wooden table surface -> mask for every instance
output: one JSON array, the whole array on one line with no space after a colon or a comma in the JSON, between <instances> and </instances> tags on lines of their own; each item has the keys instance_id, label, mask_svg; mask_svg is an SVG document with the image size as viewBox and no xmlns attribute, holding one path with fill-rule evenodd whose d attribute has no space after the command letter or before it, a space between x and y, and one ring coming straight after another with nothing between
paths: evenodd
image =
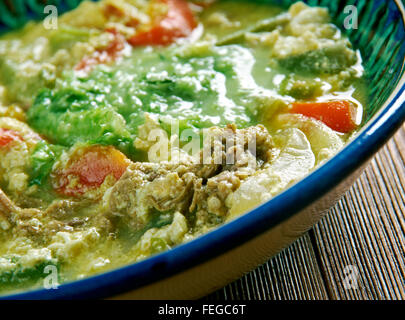
<instances>
[{"instance_id":1,"label":"wooden table surface","mask_svg":"<svg viewBox=\"0 0 405 320\"><path fill-rule=\"evenodd\" d=\"M381 151L374 158L359 179L335 207L331 209L327 216L313 228L288 248L255 270L220 290L210 295L205 299L216 300L222 299L231 300L240 299L245 300L290 299L351 299L355 300L374 299L405 299L405 127L404 125Z\"/></svg>"}]
</instances>

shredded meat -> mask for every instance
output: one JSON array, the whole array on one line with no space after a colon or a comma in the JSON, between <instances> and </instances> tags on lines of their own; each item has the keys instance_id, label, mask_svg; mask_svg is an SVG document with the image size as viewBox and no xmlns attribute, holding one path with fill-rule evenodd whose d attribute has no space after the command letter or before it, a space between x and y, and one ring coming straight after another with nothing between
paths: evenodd
<instances>
[{"instance_id":1,"label":"shredded meat","mask_svg":"<svg viewBox=\"0 0 405 320\"><path fill-rule=\"evenodd\" d=\"M17 206L8 198L4 192L0 188L0 222L4 222L3 226L6 227L6 224L8 224L8 227L15 226L19 219L23 219L27 217L31 217L39 213L40 211L36 209L31 208L27 209L23 209ZM9 228L2 228L7 229Z\"/></svg>"},{"instance_id":2,"label":"shredded meat","mask_svg":"<svg viewBox=\"0 0 405 320\"><path fill-rule=\"evenodd\" d=\"M6 231L12 229L13 235L25 236L29 236L33 239L39 242L45 242L55 234L60 231L70 231L74 228L84 226L89 219L86 217L77 217L78 210L92 204L87 200L81 201L59 200L54 201L47 209L43 210L32 208L22 208L18 206L4 194L0 188L0 230ZM95 215L94 219L99 221L98 225L106 229L110 229L109 221L104 217Z\"/></svg>"},{"instance_id":3,"label":"shredded meat","mask_svg":"<svg viewBox=\"0 0 405 320\"><path fill-rule=\"evenodd\" d=\"M102 200L83 200L79 201L67 200L56 200L45 209L23 209L15 205L0 189L0 226L6 230L12 227L15 233L32 236L43 241L59 231L65 231L91 226L96 226L108 234L114 231L118 220L136 229L143 227L148 223L151 212L179 212L192 220L195 227L208 227L224 220L231 205L229 201L230 195L239 188L242 181L253 175L271 160L273 144L270 135L262 125L239 130L233 124L224 128L213 127L206 131L203 149L197 156L182 159L180 163L170 162L153 163L145 162L131 163L118 182L106 192ZM81 209L88 211L91 206L94 216L80 215Z\"/></svg>"}]
</instances>

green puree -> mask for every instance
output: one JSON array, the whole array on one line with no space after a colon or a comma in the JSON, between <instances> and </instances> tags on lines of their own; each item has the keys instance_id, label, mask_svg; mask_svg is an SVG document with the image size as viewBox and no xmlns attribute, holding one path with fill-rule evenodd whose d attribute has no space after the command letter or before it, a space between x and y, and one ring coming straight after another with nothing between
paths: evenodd
<instances>
[{"instance_id":1,"label":"green puree","mask_svg":"<svg viewBox=\"0 0 405 320\"><path fill-rule=\"evenodd\" d=\"M98 66L89 76L81 77L72 73L65 74L63 78L57 82L55 89L44 89L37 97L33 105L28 112L28 124L45 136L53 143L65 146L71 146L79 141L114 145L130 156L136 155L133 144L138 128L144 121L144 113L148 112L156 117L164 128L169 130L172 122L179 119L180 131L189 128L196 130L217 125L221 126L234 122L242 128L256 123L254 113L255 107L263 102L265 89L258 88L251 74L256 60L249 49L238 46L217 47L205 44L200 44L179 49L163 49L158 52L145 49L135 50L132 56L112 67Z\"/></svg>"}]
</instances>

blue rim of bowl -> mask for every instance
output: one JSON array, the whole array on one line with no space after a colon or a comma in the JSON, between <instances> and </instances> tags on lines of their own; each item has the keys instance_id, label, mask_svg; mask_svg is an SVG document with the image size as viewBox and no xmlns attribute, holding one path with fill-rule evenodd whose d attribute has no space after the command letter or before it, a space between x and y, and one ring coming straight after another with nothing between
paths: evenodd
<instances>
[{"instance_id":1,"label":"blue rim of bowl","mask_svg":"<svg viewBox=\"0 0 405 320\"><path fill-rule=\"evenodd\" d=\"M180 245L170 250L136 263L84 279L60 285L57 289L40 289L3 296L0 299L25 299L29 300L46 299L89 299L109 297L145 286L159 281L184 271L216 257L262 234L291 217L327 193L357 169L366 161L374 155L405 121L405 88L404 59L400 79L392 94L381 109L360 132L354 140L329 161L300 181L272 199L247 213L190 242ZM402 16L405 25L405 11L400 2L395 1Z\"/></svg>"}]
</instances>

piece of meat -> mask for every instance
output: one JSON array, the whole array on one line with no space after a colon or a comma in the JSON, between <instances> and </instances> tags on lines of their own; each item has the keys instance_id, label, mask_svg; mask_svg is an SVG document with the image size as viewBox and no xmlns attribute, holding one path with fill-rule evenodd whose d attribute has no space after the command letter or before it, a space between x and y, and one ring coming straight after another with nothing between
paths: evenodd
<instances>
[{"instance_id":1,"label":"piece of meat","mask_svg":"<svg viewBox=\"0 0 405 320\"><path fill-rule=\"evenodd\" d=\"M11 230L14 235L29 237L35 241L42 243L46 242L55 234L60 231L72 231L74 227L84 226L88 222L89 218L83 217L79 218L75 216L81 208L91 205L89 200L80 201L60 200L54 201L47 209L43 210L32 208L22 208L18 206L0 189L0 231L4 231ZM101 222L105 217L98 219L96 214L94 219L99 221L100 229L107 229L105 221Z\"/></svg>"},{"instance_id":2,"label":"piece of meat","mask_svg":"<svg viewBox=\"0 0 405 320\"><path fill-rule=\"evenodd\" d=\"M235 125L230 125L225 128L212 127L205 132L204 148L197 157L198 161L194 161L175 163L168 162L154 163L132 163L124 174L107 195L106 199L109 212L113 215L136 221L135 226L144 225L148 220L148 214L154 210L162 212L171 211L179 211L186 216L195 211L200 224L204 224L210 215L215 215L221 218L227 215L228 208L226 204L228 196L240 186L241 181L252 175L270 161L273 144L271 137L263 126L257 126L238 130Z\"/></svg>"},{"instance_id":3,"label":"piece of meat","mask_svg":"<svg viewBox=\"0 0 405 320\"><path fill-rule=\"evenodd\" d=\"M41 211L33 208L29 208L23 209L15 205L15 203L9 199L5 193L0 189L0 230L7 230L13 227L18 226L20 221L26 219L39 215Z\"/></svg>"},{"instance_id":4,"label":"piece of meat","mask_svg":"<svg viewBox=\"0 0 405 320\"><path fill-rule=\"evenodd\" d=\"M151 209L155 209L162 212L169 211L178 211L182 212L186 211L191 200L193 183L197 177L188 164L156 163L142 163L138 162L130 165L127 170L121 178L114 186L109 194L108 199L109 210L113 215L120 216L129 216L133 219L137 220L138 224L143 225L147 220L147 216Z\"/></svg>"},{"instance_id":5,"label":"piece of meat","mask_svg":"<svg viewBox=\"0 0 405 320\"><path fill-rule=\"evenodd\" d=\"M13 219L12 219L15 212L16 212L17 208L14 204L4 193L0 188L0 224L1 222L4 229L5 229Z\"/></svg>"},{"instance_id":6,"label":"piece of meat","mask_svg":"<svg viewBox=\"0 0 405 320\"><path fill-rule=\"evenodd\" d=\"M63 199L64 200L57 200L51 203L48 207L44 212L45 215L54 219L66 221L72 220L74 216L78 214L81 209L91 206L95 202L90 200L86 199L79 201Z\"/></svg>"}]
</instances>

